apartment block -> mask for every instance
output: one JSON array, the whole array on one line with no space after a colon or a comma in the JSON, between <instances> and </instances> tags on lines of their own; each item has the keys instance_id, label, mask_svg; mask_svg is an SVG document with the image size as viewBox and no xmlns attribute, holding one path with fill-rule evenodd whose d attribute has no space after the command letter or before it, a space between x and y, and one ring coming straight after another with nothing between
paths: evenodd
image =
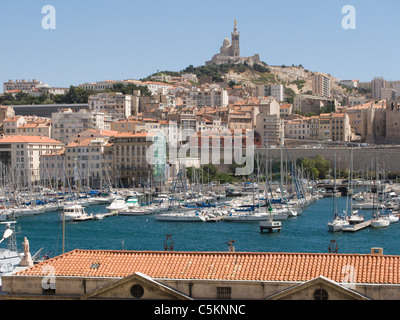
<instances>
[{"instance_id":1,"label":"apartment block","mask_svg":"<svg viewBox=\"0 0 400 320\"><path fill-rule=\"evenodd\" d=\"M382 88L381 90L381 94L380 99L384 100L388 99L391 100L396 98L396 91L392 89L388 88Z\"/></svg>"},{"instance_id":2,"label":"apartment block","mask_svg":"<svg viewBox=\"0 0 400 320\"><path fill-rule=\"evenodd\" d=\"M152 164L147 161L146 156L147 149L152 145L152 138L154 135L150 133L120 133L110 138L109 155L113 156L112 169L110 179L115 186L136 186L146 184L147 180L152 178Z\"/></svg>"},{"instance_id":3,"label":"apartment block","mask_svg":"<svg viewBox=\"0 0 400 320\"><path fill-rule=\"evenodd\" d=\"M213 88L215 89L194 89L183 93L183 107L189 106L201 108L206 107L216 107L220 106L223 107L227 107L229 102L228 97L228 92L224 89L219 89Z\"/></svg>"},{"instance_id":4,"label":"apartment block","mask_svg":"<svg viewBox=\"0 0 400 320\"><path fill-rule=\"evenodd\" d=\"M52 113L52 137L57 140L63 142L64 144L68 144L71 137L83 131L90 129L96 129L105 130L104 117L106 116L102 113L91 112L87 110L82 109L77 112L73 112L70 108L66 109L63 109L56 113Z\"/></svg>"},{"instance_id":5,"label":"apartment block","mask_svg":"<svg viewBox=\"0 0 400 320\"><path fill-rule=\"evenodd\" d=\"M281 136L284 140L284 120L281 119L279 114L273 114L261 113L257 115L256 126L256 133L260 136L261 140L261 146L270 145L275 145L275 146L279 145L281 141Z\"/></svg>"},{"instance_id":6,"label":"apartment block","mask_svg":"<svg viewBox=\"0 0 400 320\"><path fill-rule=\"evenodd\" d=\"M3 125L3 131L5 135L16 135L18 132L18 128L27 123L25 117L21 116L13 116L5 119L4 118Z\"/></svg>"},{"instance_id":7,"label":"apartment block","mask_svg":"<svg viewBox=\"0 0 400 320\"><path fill-rule=\"evenodd\" d=\"M90 111L98 112L102 113L106 113L110 116L116 119L125 119L131 116L132 110L132 95L124 95L118 92L108 92L106 93L101 93L94 95L89 96L88 101L88 107Z\"/></svg>"},{"instance_id":8,"label":"apartment block","mask_svg":"<svg viewBox=\"0 0 400 320\"><path fill-rule=\"evenodd\" d=\"M331 96L330 91L330 79L326 76L322 74L316 74L312 76L312 94L318 96L320 96L328 98Z\"/></svg>"},{"instance_id":9,"label":"apartment block","mask_svg":"<svg viewBox=\"0 0 400 320\"><path fill-rule=\"evenodd\" d=\"M8 167L14 178L15 183L25 186L40 179L40 155L55 152L63 148L63 143L43 136L32 136L10 135L4 135L0 137L0 161L3 166Z\"/></svg>"},{"instance_id":10,"label":"apartment block","mask_svg":"<svg viewBox=\"0 0 400 320\"><path fill-rule=\"evenodd\" d=\"M400 81L387 81L386 86L386 87L395 91L396 96L397 97L395 98L400 97Z\"/></svg>"},{"instance_id":11,"label":"apartment block","mask_svg":"<svg viewBox=\"0 0 400 320\"><path fill-rule=\"evenodd\" d=\"M286 122L285 123L284 127L285 133L285 139L290 139L309 140L310 138L310 118L298 118L300 119L296 119Z\"/></svg>"},{"instance_id":12,"label":"apartment block","mask_svg":"<svg viewBox=\"0 0 400 320\"><path fill-rule=\"evenodd\" d=\"M375 100L381 100L381 89L387 88L386 87L386 80L381 77L376 77L371 81L372 99Z\"/></svg>"},{"instance_id":13,"label":"apartment block","mask_svg":"<svg viewBox=\"0 0 400 320\"><path fill-rule=\"evenodd\" d=\"M109 138L99 137L94 138L88 138L70 142L65 148L65 173L69 180L78 188L82 187L101 188L105 185L109 185L106 169L110 170L107 166L107 159L103 158L105 154L105 147L107 146Z\"/></svg>"},{"instance_id":14,"label":"apartment block","mask_svg":"<svg viewBox=\"0 0 400 320\"><path fill-rule=\"evenodd\" d=\"M284 86L281 84L269 84L267 85L261 85L257 86L256 91L257 96L262 96L264 97L271 96L273 97L279 102L284 100Z\"/></svg>"}]
</instances>

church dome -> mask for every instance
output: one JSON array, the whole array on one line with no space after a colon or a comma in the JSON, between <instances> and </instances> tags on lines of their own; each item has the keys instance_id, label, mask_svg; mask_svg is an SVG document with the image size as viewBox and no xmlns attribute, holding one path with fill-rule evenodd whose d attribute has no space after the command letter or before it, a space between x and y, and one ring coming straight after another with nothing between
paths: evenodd
<instances>
[{"instance_id":1,"label":"church dome","mask_svg":"<svg viewBox=\"0 0 400 320\"><path fill-rule=\"evenodd\" d=\"M230 40L229 38L225 38L223 42L223 46L225 47L229 47L231 45Z\"/></svg>"}]
</instances>

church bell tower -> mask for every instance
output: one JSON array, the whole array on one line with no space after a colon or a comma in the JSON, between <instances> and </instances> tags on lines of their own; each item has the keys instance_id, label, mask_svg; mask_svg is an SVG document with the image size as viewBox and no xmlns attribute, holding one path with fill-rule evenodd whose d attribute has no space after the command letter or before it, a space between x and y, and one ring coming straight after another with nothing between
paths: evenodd
<instances>
[{"instance_id":1,"label":"church bell tower","mask_svg":"<svg viewBox=\"0 0 400 320\"><path fill-rule=\"evenodd\" d=\"M240 56L239 37L240 33L237 30L237 22L235 18L234 26L234 30L232 34L231 32L231 40L232 38L231 45L231 56L238 57Z\"/></svg>"}]
</instances>

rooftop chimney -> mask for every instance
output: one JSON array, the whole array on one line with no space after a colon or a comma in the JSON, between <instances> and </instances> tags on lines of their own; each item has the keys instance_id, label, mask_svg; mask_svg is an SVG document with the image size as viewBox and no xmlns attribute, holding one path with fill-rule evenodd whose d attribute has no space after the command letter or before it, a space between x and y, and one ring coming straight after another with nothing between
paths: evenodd
<instances>
[{"instance_id":1,"label":"rooftop chimney","mask_svg":"<svg viewBox=\"0 0 400 320\"><path fill-rule=\"evenodd\" d=\"M383 248L374 247L376 248L371 248L371 255L382 256L383 254Z\"/></svg>"}]
</instances>

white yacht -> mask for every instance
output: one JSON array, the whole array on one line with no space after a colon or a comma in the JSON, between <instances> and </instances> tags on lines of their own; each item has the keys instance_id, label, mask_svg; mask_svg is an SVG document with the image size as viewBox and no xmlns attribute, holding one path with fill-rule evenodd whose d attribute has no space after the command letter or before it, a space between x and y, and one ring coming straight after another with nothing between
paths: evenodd
<instances>
[{"instance_id":1,"label":"white yacht","mask_svg":"<svg viewBox=\"0 0 400 320\"><path fill-rule=\"evenodd\" d=\"M157 221L161 221L182 222L205 222L207 218L198 210L194 211L187 212L169 213L165 213L158 214L154 217Z\"/></svg>"},{"instance_id":2,"label":"white yacht","mask_svg":"<svg viewBox=\"0 0 400 320\"><path fill-rule=\"evenodd\" d=\"M116 197L109 206L105 207L109 210L112 211L118 211L118 212L122 210L126 210L127 208L127 206L124 198L120 197Z\"/></svg>"},{"instance_id":3,"label":"white yacht","mask_svg":"<svg viewBox=\"0 0 400 320\"><path fill-rule=\"evenodd\" d=\"M130 197L126 202L126 207L120 210L118 210L118 215L144 215L153 213L151 211L141 207L136 197Z\"/></svg>"},{"instance_id":4,"label":"white yacht","mask_svg":"<svg viewBox=\"0 0 400 320\"><path fill-rule=\"evenodd\" d=\"M271 218L275 221L282 220L286 220L288 217L288 213L281 211L275 209L262 212L258 211L235 211L234 209L225 217L224 221L239 222L255 222L271 220Z\"/></svg>"},{"instance_id":5,"label":"white yacht","mask_svg":"<svg viewBox=\"0 0 400 320\"><path fill-rule=\"evenodd\" d=\"M70 203L72 204L65 204L63 210L59 215L61 221L81 221L93 219L93 215L91 215L87 214L84 207L79 204L75 203Z\"/></svg>"}]
</instances>

